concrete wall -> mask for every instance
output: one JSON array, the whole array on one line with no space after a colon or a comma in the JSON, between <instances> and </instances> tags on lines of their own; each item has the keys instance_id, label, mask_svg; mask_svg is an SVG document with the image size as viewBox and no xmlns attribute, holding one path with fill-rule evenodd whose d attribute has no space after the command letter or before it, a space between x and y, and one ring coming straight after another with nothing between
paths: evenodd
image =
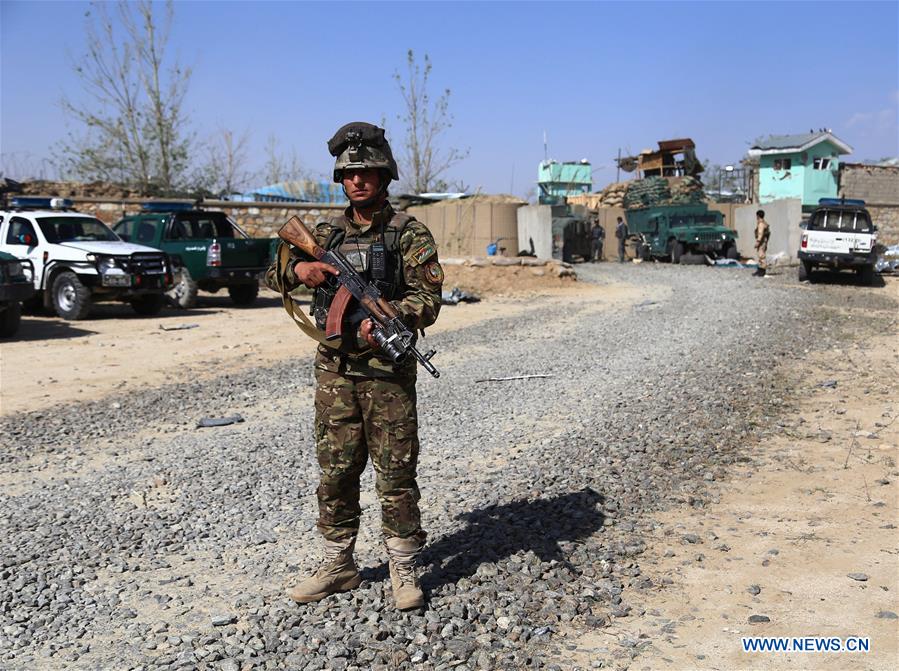
<instances>
[{"instance_id":1,"label":"concrete wall","mask_svg":"<svg viewBox=\"0 0 899 671\"><path fill-rule=\"evenodd\" d=\"M292 216L297 215L306 224L313 225L323 220L339 214L344 210L343 206L337 205L302 203L293 204L275 203L241 203L229 201L204 201L203 205L205 209L225 212L229 216L252 237L275 237L278 229ZM114 224L126 215L139 212L143 203L153 201L147 198L114 200L80 197L71 197L76 210L95 216L108 224Z\"/></svg>"},{"instance_id":2,"label":"concrete wall","mask_svg":"<svg viewBox=\"0 0 899 671\"><path fill-rule=\"evenodd\" d=\"M781 262L795 262L800 243L801 231L799 225L802 219L802 204L799 198L793 199L782 199L760 205L754 204L737 207L734 211L734 227L738 234L737 247L741 257L756 258L755 243L756 211L760 209L765 210L765 218L770 227L770 236L767 251L769 262L777 255L782 253L786 255L786 260Z\"/></svg>"},{"instance_id":3,"label":"concrete wall","mask_svg":"<svg viewBox=\"0 0 899 671\"><path fill-rule=\"evenodd\" d=\"M445 201L423 206L414 206L407 209L408 213L424 223L432 231L440 253L443 257L462 256L485 256L488 244L498 241L499 248L505 248L504 256L515 256L527 244L519 245L517 212L522 202L498 202L488 196Z\"/></svg>"},{"instance_id":4,"label":"concrete wall","mask_svg":"<svg viewBox=\"0 0 899 671\"><path fill-rule=\"evenodd\" d=\"M526 205L517 209L517 235L522 250L530 250L530 241L533 241L533 249L538 259L552 259L552 219L551 206L545 205Z\"/></svg>"}]
</instances>

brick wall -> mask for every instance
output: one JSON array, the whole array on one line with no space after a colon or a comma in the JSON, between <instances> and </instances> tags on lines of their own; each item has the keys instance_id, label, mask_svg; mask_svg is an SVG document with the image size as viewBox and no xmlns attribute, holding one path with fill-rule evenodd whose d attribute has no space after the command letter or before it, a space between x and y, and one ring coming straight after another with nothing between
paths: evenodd
<instances>
[{"instance_id":1,"label":"brick wall","mask_svg":"<svg viewBox=\"0 0 899 671\"><path fill-rule=\"evenodd\" d=\"M857 198L865 200L874 222L878 227L878 240L885 245L899 244L899 167L856 164L842 164L840 175L840 195L847 198Z\"/></svg>"},{"instance_id":2,"label":"brick wall","mask_svg":"<svg viewBox=\"0 0 899 671\"><path fill-rule=\"evenodd\" d=\"M202 204L204 209L224 212L252 237L275 237L278 229L292 216L298 215L304 223L313 225L322 220L336 215L343 211L344 206L336 205L305 203L247 203L227 201L207 201ZM153 199L128 199L114 200L98 198L72 197L75 209L94 216L109 224L113 224L126 215L140 211L142 203L151 202Z\"/></svg>"},{"instance_id":3,"label":"brick wall","mask_svg":"<svg viewBox=\"0 0 899 671\"><path fill-rule=\"evenodd\" d=\"M840 195L849 198L860 198L872 205L890 205L899 206L899 167L856 164L842 164L840 172Z\"/></svg>"}]
</instances>

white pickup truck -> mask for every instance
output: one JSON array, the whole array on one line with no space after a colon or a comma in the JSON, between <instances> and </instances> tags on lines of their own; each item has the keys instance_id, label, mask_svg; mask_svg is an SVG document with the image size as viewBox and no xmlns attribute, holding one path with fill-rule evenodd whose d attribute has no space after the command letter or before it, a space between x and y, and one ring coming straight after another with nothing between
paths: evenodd
<instances>
[{"instance_id":1,"label":"white pickup truck","mask_svg":"<svg viewBox=\"0 0 899 671\"><path fill-rule=\"evenodd\" d=\"M70 210L71 202L60 198L15 197L8 207L0 208L0 250L32 263L35 299L64 319L77 320L86 318L94 302L115 300L128 302L139 315L153 315L161 310L165 302L164 293L173 283L171 267L167 256L158 250L124 241L99 219Z\"/></svg>"},{"instance_id":2,"label":"white pickup truck","mask_svg":"<svg viewBox=\"0 0 899 671\"><path fill-rule=\"evenodd\" d=\"M814 269L821 267L837 270L850 269L856 270L863 284L869 285L873 282L876 257L876 228L862 200L839 199L821 199L818 206L802 226L801 244L797 255L800 261L799 281L815 282Z\"/></svg>"}]
</instances>

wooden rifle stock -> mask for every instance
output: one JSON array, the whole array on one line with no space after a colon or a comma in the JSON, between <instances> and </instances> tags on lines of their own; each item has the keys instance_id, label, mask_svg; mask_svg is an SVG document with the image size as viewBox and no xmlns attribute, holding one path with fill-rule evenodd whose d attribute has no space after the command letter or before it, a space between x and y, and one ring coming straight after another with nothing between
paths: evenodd
<instances>
[{"instance_id":1,"label":"wooden rifle stock","mask_svg":"<svg viewBox=\"0 0 899 671\"><path fill-rule=\"evenodd\" d=\"M278 236L283 240L291 244L307 254L317 259L321 259L325 252L317 243L314 236L297 216L293 216L288 221L278 232Z\"/></svg>"}]
</instances>

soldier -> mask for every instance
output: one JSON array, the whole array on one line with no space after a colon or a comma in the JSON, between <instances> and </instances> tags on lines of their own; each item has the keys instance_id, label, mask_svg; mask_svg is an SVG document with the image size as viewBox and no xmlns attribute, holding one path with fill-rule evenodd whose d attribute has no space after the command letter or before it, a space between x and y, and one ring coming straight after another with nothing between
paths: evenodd
<instances>
[{"instance_id":1,"label":"soldier","mask_svg":"<svg viewBox=\"0 0 899 671\"><path fill-rule=\"evenodd\" d=\"M324 538L324 560L316 572L288 591L289 597L299 603L315 602L333 593L356 588L362 582L353 556L360 516L360 478L369 457L374 467L395 606L402 610L422 607L425 599L416 574L416 561L427 536L421 527L416 476L419 449L416 397L416 360L412 357L399 365L380 355L372 333L372 322L360 310L349 309L344 332L357 335L341 339L338 350L320 343L315 360L315 439L321 474L317 495L319 507L318 527ZM314 233L320 247L340 250L368 280L376 282L382 293L396 307L410 330L419 330L435 323L441 304L441 287L444 277L432 235L424 225L408 215L394 212L387 200L389 181L398 179L397 167L382 128L358 121L341 127L327 145L336 160L332 179L342 185L350 203L342 215L317 225ZM319 329L323 329L334 293L326 279L337 270L291 249L293 257L279 278L276 265L271 266L265 280L274 290L291 290L301 284L314 289L312 313Z\"/></svg>"},{"instance_id":2,"label":"soldier","mask_svg":"<svg viewBox=\"0 0 899 671\"><path fill-rule=\"evenodd\" d=\"M598 218L593 223L591 234L592 249L591 250L591 261L596 262L601 261L603 257L603 250L605 234L604 228L600 224Z\"/></svg>"},{"instance_id":3,"label":"soldier","mask_svg":"<svg viewBox=\"0 0 899 671\"><path fill-rule=\"evenodd\" d=\"M617 217L617 222L615 234L618 241L618 248L619 262L624 263L626 259L626 243L629 232L627 224L626 224L621 216Z\"/></svg>"},{"instance_id":4,"label":"soldier","mask_svg":"<svg viewBox=\"0 0 899 671\"><path fill-rule=\"evenodd\" d=\"M757 254L758 262L758 266L753 276L762 277L766 275L767 266L766 255L768 242L770 235L770 226L765 220L765 212L761 209L756 212L757 219L757 223L755 231L755 247Z\"/></svg>"}]
</instances>

